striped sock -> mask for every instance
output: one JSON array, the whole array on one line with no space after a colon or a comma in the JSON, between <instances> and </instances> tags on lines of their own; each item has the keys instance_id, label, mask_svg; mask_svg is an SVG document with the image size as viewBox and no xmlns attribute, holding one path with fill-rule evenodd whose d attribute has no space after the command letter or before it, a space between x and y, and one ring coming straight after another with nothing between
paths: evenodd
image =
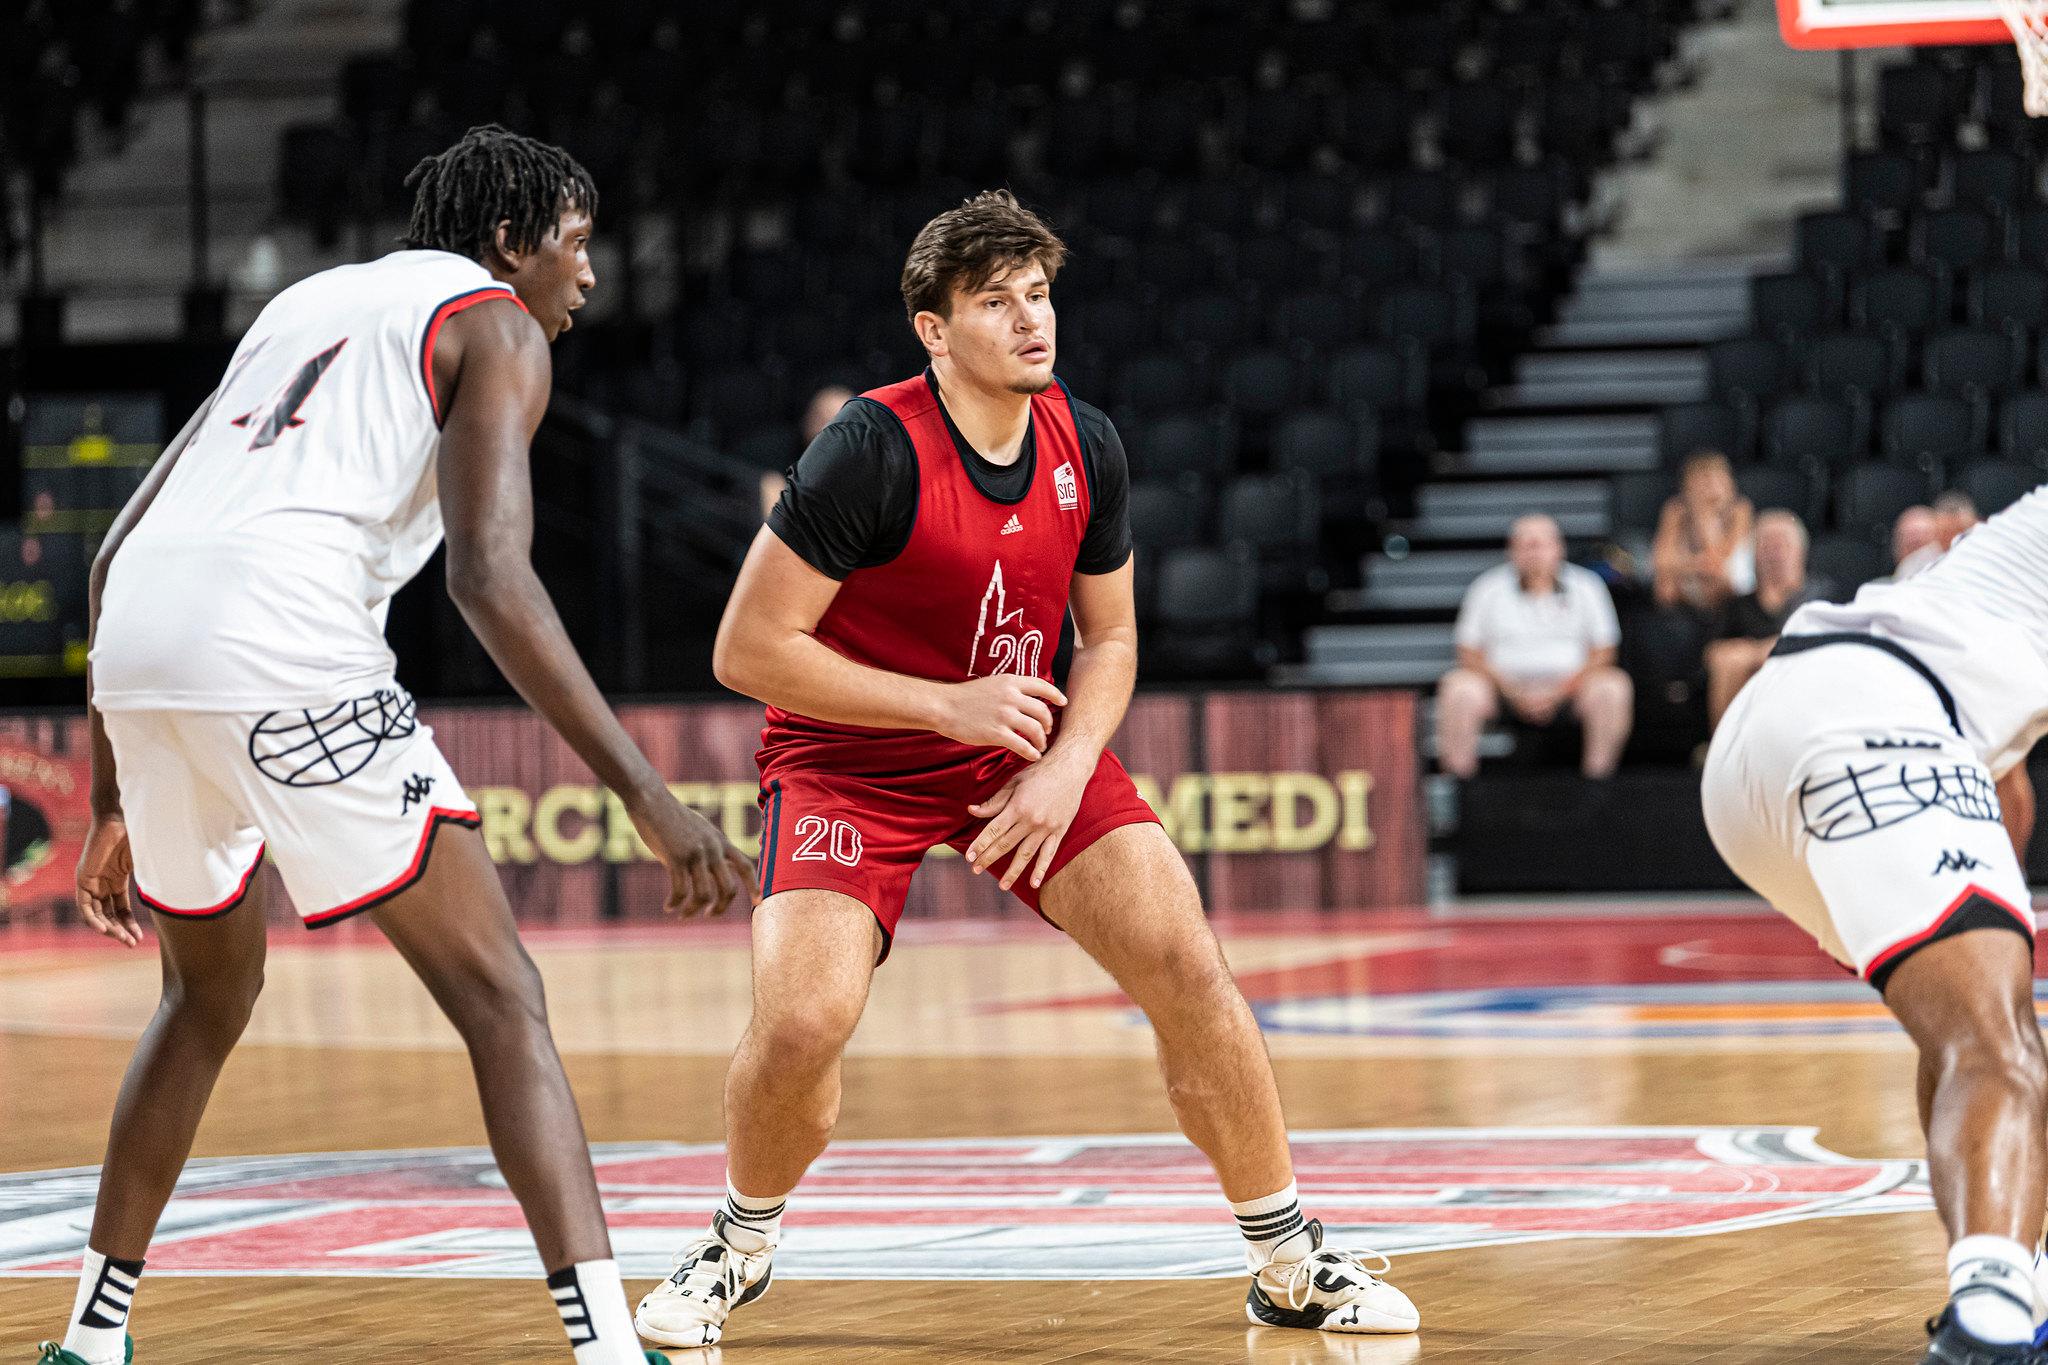
<instances>
[{"instance_id":1,"label":"striped sock","mask_svg":"<svg viewBox=\"0 0 2048 1365\"><path fill-rule=\"evenodd\" d=\"M581 1262L549 1274L546 1282L558 1309L578 1365L644 1365L644 1355L627 1309L620 1273L614 1259Z\"/></svg>"},{"instance_id":2,"label":"striped sock","mask_svg":"<svg viewBox=\"0 0 2048 1365\"><path fill-rule=\"evenodd\" d=\"M726 1234L728 1242L740 1251L753 1254L772 1246L779 1241L781 1219L786 1207L786 1197L756 1198L741 1194L728 1178L727 1198L721 1211L726 1221Z\"/></svg>"},{"instance_id":3,"label":"striped sock","mask_svg":"<svg viewBox=\"0 0 2048 1365\"><path fill-rule=\"evenodd\" d=\"M1276 1260L1297 1260L1309 1253L1310 1243L1306 1222L1300 1210L1296 1183L1291 1182L1283 1190L1261 1198L1231 1204L1240 1231L1247 1241L1255 1267Z\"/></svg>"},{"instance_id":4,"label":"striped sock","mask_svg":"<svg viewBox=\"0 0 2048 1365\"><path fill-rule=\"evenodd\" d=\"M63 1347L95 1365L120 1365L125 1355L126 1325L144 1261L110 1258L88 1248L85 1252L79 1284Z\"/></svg>"}]
</instances>

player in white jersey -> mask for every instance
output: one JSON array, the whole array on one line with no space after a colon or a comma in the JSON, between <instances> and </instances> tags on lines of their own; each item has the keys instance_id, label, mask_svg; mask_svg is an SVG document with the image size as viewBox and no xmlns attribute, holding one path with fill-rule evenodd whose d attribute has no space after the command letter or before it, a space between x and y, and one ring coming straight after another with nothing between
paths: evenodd
<instances>
[{"instance_id":1,"label":"player in white jersey","mask_svg":"<svg viewBox=\"0 0 2048 1365\"><path fill-rule=\"evenodd\" d=\"M1963 537L1936 565L1906 582L1866 586L1848 605L1812 603L1792 615L1769 662L1738 695L1714 737L1703 777L1704 814L1716 847L1741 878L1878 989L1919 1049L1918 1096L1933 1194L1949 1234L1950 1305L1932 1325L1926 1363L2048 1362L2032 1342L2039 1306L2030 1271L2048 1192L2048 1071L2032 995L2035 917L2021 863L2033 806L2021 764L2048 726L2048 486ZM2016 798L2026 809L2003 812L2001 798Z\"/></svg>"},{"instance_id":2,"label":"player in white jersey","mask_svg":"<svg viewBox=\"0 0 2048 1365\"><path fill-rule=\"evenodd\" d=\"M133 947L141 940L128 889L155 913L165 990L120 1091L77 1299L63 1343L44 1343L43 1360L69 1365L119 1365L143 1258L223 1062L242 1031L261 987L265 950L264 908L248 903L256 865L271 859L304 922L317 927L366 910L422 979L467 1043L497 1164L525 1212L578 1365L643 1365L606 1229L581 1122L548 1029L539 976L522 947L471 805L397 681L382 631L386 604L447 536L449 593L506 677L622 800L643 840L671 873L671 909L715 912L750 889L752 869L704 818L679 805L598 694L532 567L529 444L549 399L551 342L596 283L586 254L598 197L585 172L561 150L487 126L420 165L407 251L318 274L282 292L255 321L223 379L122 513L93 566L90 676L94 825L78 871L78 907L99 930Z\"/></svg>"}]
</instances>

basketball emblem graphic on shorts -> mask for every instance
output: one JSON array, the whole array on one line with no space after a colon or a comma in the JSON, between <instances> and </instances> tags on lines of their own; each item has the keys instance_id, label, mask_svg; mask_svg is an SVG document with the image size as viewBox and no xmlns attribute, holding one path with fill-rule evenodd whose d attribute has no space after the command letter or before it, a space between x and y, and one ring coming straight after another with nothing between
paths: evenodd
<instances>
[{"instance_id":1,"label":"basketball emblem graphic on shorts","mask_svg":"<svg viewBox=\"0 0 2048 1365\"><path fill-rule=\"evenodd\" d=\"M250 758L264 775L286 786L313 787L341 782L364 769L386 741L407 738L417 730L416 703L410 695L395 689L387 689L321 710L285 710L272 712L259 719L249 738Z\"/></svg>"}]
</instances>

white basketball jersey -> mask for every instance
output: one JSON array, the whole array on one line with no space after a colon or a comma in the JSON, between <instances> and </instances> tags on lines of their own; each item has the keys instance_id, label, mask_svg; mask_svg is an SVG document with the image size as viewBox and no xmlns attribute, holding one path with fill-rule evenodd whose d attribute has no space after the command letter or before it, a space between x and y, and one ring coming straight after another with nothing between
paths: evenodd
<instances>
[{"instance_id":1,"label":"white basketball jersey","mask_svg":"<svg viewBox=\"0 0 2048 1365\"><path fill-rule=\"evenodd\" d=\"M332 705L389 681L395 662L382 634L389 598L421 569L443 537L436 478L439 420L432 366L435 337L448 316L479 303L516 297L475 261L442 251L411 250L317 274L283 291L264 309L240 344L208 414L143 518L121 545L110 569L92 658L95 698L101 709L263 710Z\"/></svg>"},{"instance_id":2,"label":"white basketball jersey","mask_svg":"<svg viewBox=\"0 0 2048 1365\"><path fill-rule=\"evenodd\" d=\"M2001 776L2023 758L2048 728L2048 486L2042 486L1963 536L1933 566L1903 582L1866 585L1848 605L1817 603L1800 608L1784 626L1787 636L1851 630L1895 639L1919 657L1953 694L1964 735L1994 774Z\"/></svg>"}]
</instances>

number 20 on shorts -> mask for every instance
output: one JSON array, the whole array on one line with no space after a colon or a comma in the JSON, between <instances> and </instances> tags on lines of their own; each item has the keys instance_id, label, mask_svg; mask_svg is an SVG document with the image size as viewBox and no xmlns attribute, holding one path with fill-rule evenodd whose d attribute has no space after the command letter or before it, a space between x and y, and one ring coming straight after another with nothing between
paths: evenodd
<instances>
[{"instance_id":1,"label":"number 20 on shorts","mask_svg":"<svg viewBox=\"0 0 2048 1365\"><path fill-rule=\"evenodd\" d=\"M794 833L799 843L792 856L794 861L833 861L850 868L858 865L863 849L862 839L858 830L848 821L811 815L803 817L795 824Z\"/></svg>"}]
</instances>

